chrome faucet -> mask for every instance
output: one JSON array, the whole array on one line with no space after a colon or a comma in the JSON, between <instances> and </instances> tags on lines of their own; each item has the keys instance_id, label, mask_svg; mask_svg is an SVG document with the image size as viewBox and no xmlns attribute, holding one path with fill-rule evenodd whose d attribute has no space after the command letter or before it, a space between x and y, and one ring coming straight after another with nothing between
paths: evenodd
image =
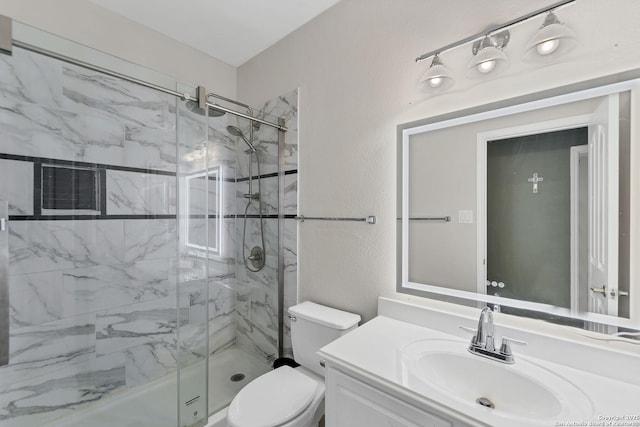
<instances>
[{"instance_id":1,"label":"chrome faucet","mask_svg":"<svg viewBox=\"0 0 640 427\"><path fill-rule=\"evenodd\" d=\"M485 306L481 312L476 331L476 335L472 339L471 345L475 348L482 348L488 351L495 351L494 332L493 313L489 307Z\"/></svg>"},{"instance_id":2,"label":"chrome faucet","mask_svg":"<svg viewBox=\"0 0 640 427\"><path fill-rule=\"evenodd\" d=\"M526 345L526 342L514 339L504 336L499 350L496 350L495 345L494 330L493 313L490 307L486 306L482 310L480 316L477 329L473 329L460 326L460 328L475 334L468 348L470 353L491 359L510 364L514 363L514 358L511 350L510 343Z\"/></svg>"}]
</instances>

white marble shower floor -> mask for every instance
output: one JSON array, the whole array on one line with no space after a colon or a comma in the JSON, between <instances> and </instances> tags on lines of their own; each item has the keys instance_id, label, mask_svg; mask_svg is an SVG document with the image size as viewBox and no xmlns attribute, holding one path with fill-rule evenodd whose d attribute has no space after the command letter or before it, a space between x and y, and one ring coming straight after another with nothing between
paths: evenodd
<instances>
[{"instance_id":1,"label":"white marble shower floor","mask_svg":"<svg viewBox=\"0 0 640 427\"><path fill-rule=\"evenodd\" d=\"M176 419L177 397L177 377L175 373L166 377L127 391L105 401L100 401L47 425L51 427L78 427L82 426L101 427L174 427L178 424ZM238 391L252 380L272 368L266 361L242 348L234 346L212 355L209 361L209 413L214 414L228 405ZM202 375L202 368L197 366L183 369L183 382L190 376L197 378ZM231 376L239 373L246 375L242 381L235 382L230 380Z\"/></svg>"}]
</instances>

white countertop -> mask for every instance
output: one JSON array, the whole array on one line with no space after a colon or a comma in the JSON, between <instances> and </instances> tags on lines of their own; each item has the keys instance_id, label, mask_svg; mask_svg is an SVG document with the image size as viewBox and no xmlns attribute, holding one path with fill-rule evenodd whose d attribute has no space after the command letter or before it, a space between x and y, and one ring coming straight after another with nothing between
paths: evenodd
<instances>
[{"instance_id":1,"label":"white countertop","mask_svg":"<svg viewBox=\"0 0 640 427\"><path fill-rule=\"evenodd\" d=\"M460 404L444 395L427 394L410 386L403 379L400 352L407 344L426 339L451 339L460 341L461 348L465 349L468 341L459 337L421 326L383 316L378 316L355 330L324 347L320 351L321 356L330 364L386 391L393 391L395 395L400 395L418 406L423 405L455 414L461 420L471 424L513 427L515 423L497 419L490 409L481 407L470 411L468 407ZM612 421L612 425L640 426L640 385L591 373L596 369L580 370L548 360L538 359L518 352L519 348L513 348L517 365L519 358L541 365L556 373L583 391L591 402L593 411L579 419L570 419L550 421L524 423L518 422L519 426L564 425L559 422L586 423L583 425L605 425L606 420ZM616 360L615 356L599 361L593 359L592 363L600 363L609 365L604 371L615 369ZM640 356L635 365L635 370L640 370ZM589 361L582 360L580 366L589 366ZM626 356L624 368L629 366L628 354ZM581 357L580 348L576 348L576 357ZM480 422L469 422L469 416ZM509 333L515 338L520 338L516 333ZM616 374L616 379L625 376Z\"/></svg>"}]
</instances>

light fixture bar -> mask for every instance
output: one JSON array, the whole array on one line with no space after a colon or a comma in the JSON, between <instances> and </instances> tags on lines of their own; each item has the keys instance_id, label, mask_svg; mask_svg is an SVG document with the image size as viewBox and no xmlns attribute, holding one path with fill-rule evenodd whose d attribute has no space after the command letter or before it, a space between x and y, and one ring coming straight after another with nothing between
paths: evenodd
<instances>
[{"instance_id":1,"label":"light fixture bar","mask_svg":"<svg viewBox=\"0 0 640 427\"><path fill-rule=\"evenodd\" d=\"M541 9L526 14L500 25L490 27L482 32L473 35L445 46L436 50L431 51L416 58L415 61L418 62L425 60L437 54L439 54L454 48L482 38L493 33L504 29L527 20L536 16L549 12L558 8L577 1L578 0L563 0Z\"/></svg>"}]
</instances>

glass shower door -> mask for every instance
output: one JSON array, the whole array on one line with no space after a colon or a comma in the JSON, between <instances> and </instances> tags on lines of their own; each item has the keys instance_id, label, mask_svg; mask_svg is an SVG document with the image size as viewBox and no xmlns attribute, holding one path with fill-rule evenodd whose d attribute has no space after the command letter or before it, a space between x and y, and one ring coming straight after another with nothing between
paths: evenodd
<instances>
[{"instance_id":1,"label":"glass shower door","mask_svg":"<svg viewBox=\"0 0 640 427\"><path fill-rule=\"evenodd\" d=\"M208 315L209 296L208 283L208 260L215 250L215 237L210 239L215 233L214 229L210 230L208 207L211 199L215 199L215 194L209 194L210 179L216 177L214 170L210 170L208 163L207 142L208 138L207 119L208 113L206 109L199 109L196 102L179 100L177 106L178 166L177 174L178 180L179 207L178 276L177 296L178 300L178 391L179 427L205 426L208 416L208 379L209 338ZM178 85L178 90L182 93L195 93L195 88L184 85Z\"/></svg>"},{"instance_id":2,"label":"glass shower door","mask_svg":"<svg viewBox=\"0 0 640 427\"><path fill-rule=\"evenodd\" d=\"M8 219L4 223L8 244L7 296L2 302L8 305L8 362L0 367L0 423L3 427L24 426L175 426L179 425L176 364L201 370L192 376L206 382L203 365L193 365L207 354L200 342L206 331L206 306L194 292L181 292L183 259L178 257L181 234L180 224L178 123L174 96L87 68L14 47L13 56L0 55L0 200L8 200ZM14 22L14 37L30 37L34 45L60 52L77 54L83 60L168 87L176 87L173 79ZM204 316L205 320L192 335L182 329ZM206 406L196 414L197 421L206 420Z\"/></svg>"}]
</instances>

